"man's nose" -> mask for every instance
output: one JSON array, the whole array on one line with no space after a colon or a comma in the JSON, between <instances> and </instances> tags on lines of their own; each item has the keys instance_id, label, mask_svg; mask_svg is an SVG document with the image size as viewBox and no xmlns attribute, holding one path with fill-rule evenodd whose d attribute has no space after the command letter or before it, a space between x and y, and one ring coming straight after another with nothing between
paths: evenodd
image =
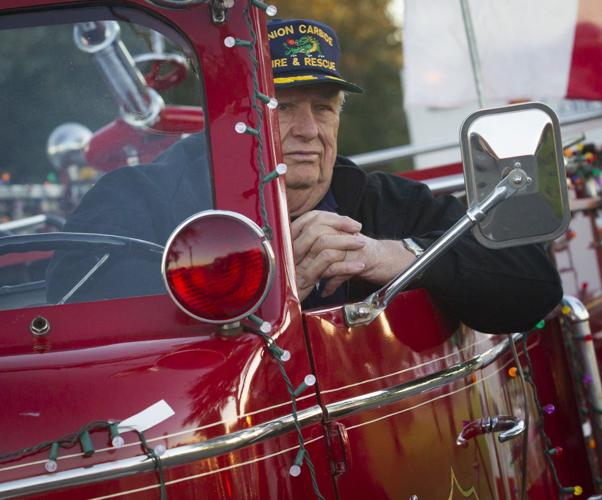
<instances>
[{"instance_id":1,"label":"man's nose","mask_svg":"<svg viewBox=\"0 0 602 500\"><path fill-rule=\"evenodd\" d=\"M311 106L300 106L297 110L293 124L293 132L295 136L308 140L312 139L318 136L318 128L317 121Z\"/></svg>"}]
</instances>

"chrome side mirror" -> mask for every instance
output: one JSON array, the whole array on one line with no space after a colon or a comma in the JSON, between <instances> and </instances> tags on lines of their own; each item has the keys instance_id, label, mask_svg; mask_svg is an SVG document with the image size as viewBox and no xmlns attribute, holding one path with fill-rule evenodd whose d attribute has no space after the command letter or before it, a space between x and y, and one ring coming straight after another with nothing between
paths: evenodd
<instances>
[{"instance_id":1,"label":"chrome side mirror","mask_svg":"<svg viewBox=\"0 0 602 500\"><path fill-rule=\"evenodd\" d=\"M511 200L501 204L490 210L486 217L473 228L474 235L481 244L490 248L499 248L552 240L564 233L569 221L568 195L558 120L552 109L542 103L528 103L500 108L477 111L467 118L461 128L461 142L467 198L470 209L482 202L495 188L498 183L515 168L521 169L528 177L528 184L513 196Z\"/></svg>"},{"instance_id":2,"label":"chrome side mirror","mask_svg":"<svg viewBox=\"0 0 602 500\"><path fill-rule=\"evenodd\" d=\"M479 111L467 117L461 129L461 142L469 207L466 213L419 258L399 276L361 302L345 305L344 309L346 324L353 325L369 323L383 311L396 294L403 290L466 231L472 228L479 242L490 248L499 248L551 240L563 233L568 225L570 215L558 119L551 108L539 103L529 103L506 107Z\"/></svg>"}]
</instances>

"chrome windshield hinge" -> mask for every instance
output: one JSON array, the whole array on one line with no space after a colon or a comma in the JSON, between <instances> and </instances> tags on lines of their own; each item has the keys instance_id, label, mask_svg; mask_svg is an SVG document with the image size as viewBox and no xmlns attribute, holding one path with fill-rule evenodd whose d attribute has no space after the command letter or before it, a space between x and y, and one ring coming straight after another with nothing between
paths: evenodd
<instances>
[{"instance_id":1,"label":"chrome windshield hinge","mask_svg":"<svg viewBox=\"0 0 602 500\"><path fill-rule=\"evenodd\" d=\"M185 8L193 5L202 4L208 4L210 9L212 21L215 24L222 24L226 21L228 8L229 10L235 5L235 0L149 0L150 2L160 6L171 8Z\"/></svg>"},{"instance_id":2,"label":"chrome windshield hinge","mask_svg":"<svg viewBox=\"0 0 602 500\"><path fill-rule=\"evenodd\" d=\"M235 0L211 0L211 10L212 22L215 24L222 24L226 21L227 15L227 11L234 6Z\"/></svg>"}]
</instances>

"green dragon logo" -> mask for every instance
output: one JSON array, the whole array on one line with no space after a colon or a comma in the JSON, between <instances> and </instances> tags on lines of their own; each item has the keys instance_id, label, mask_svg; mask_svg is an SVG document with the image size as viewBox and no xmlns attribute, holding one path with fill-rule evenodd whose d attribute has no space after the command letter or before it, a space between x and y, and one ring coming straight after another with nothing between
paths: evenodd
<instances>
[{"instance_id":1,"label":"green dragon logo","mask_svg":"<svg viewBox=\"0 0 602 500\"><path fill-rule=\"evenodd\" d=\"M312 36L306 35L295 40L290 38L283 44L285 47L285 56L289 57L301 54L312 55L316 53L321 56L322 54L318 40Z\"/></svg>"}]
</instances>

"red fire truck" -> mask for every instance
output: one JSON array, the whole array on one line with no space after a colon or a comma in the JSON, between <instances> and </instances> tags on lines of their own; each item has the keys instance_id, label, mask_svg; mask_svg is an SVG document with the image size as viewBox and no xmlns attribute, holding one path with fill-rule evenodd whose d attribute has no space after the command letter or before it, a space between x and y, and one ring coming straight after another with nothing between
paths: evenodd
<instances>
[{"instance_id":1,"label":"red fire truck","mask_svg":"<svg viewBox=\"0 0 602 500\"><path fill-rule=\"evenodd\" d=\"M258 0L0 0L0 25L3 97L0 217L0 497L55 498L413 498L559 498L600 493L600 379L588 324L588 311L571 296L530 331L498 336L451 326L424 290L405 290L406 285L458 236L498 209L512 210L512 195L529 197L545 219L546 236L528 228L495 236L508 244L555 238L565 232L569 210L558 121L547 106L530 104L476 113L465 122L464 136L521 145L513 124L527 122L547 154L483 173L468 140L464 146L469 211L465 217L398 279L361 302L303 311L295 287L294 267L265 22L274 9ZM163 245L110 233L63 232L65 221L82 198L107 173L153 161L173 144L199 137L204 146L196 150L200 194L207 209L183 221ZM141 265L136 296L88 296L103 270L118 265ZM51 294L50 271L57 255L93 255L88 271L75 277L68 288Z\"/></svg>"}]
</instances>

